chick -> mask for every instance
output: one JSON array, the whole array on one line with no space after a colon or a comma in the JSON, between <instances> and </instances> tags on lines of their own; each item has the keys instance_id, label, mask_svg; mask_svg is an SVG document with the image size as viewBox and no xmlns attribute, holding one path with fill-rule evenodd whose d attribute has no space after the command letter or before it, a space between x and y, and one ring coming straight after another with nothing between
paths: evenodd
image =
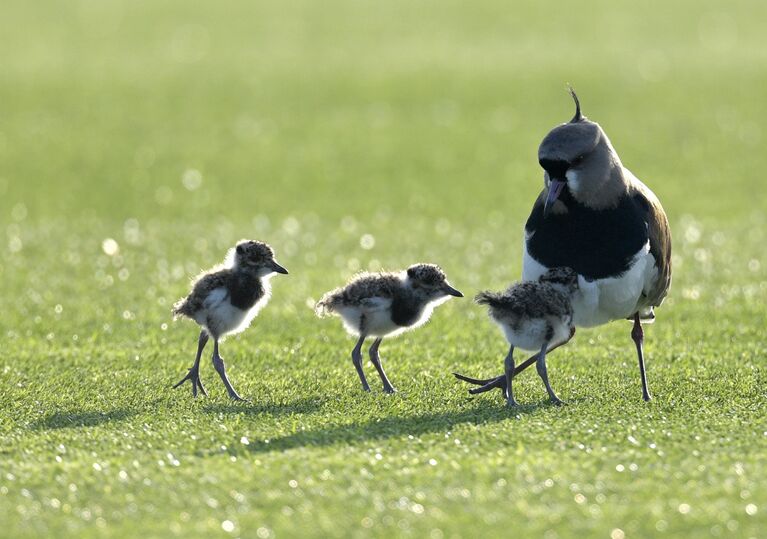
<instances>
[{"instance_id":1,"label":"chick","mask_svg":"<svg viewBox=\"0 0 767 539\"><path fill-rule=\"evenodd\" d=\"M574 332L572 298L573 293L578 289L578 277L573 269L559 267L548 270L536 281L524 281L513 284L504 292L500 293L487 291L479 293L474 300L479 304L488 305L490 318L497 323L502 330L510 346L505 362L507 405L512 406L519 405L513 396L512 381L515 366L513 355L515 346L526 350L539 350L536 364L538 373L543 381L551 401L558 405L563 404L552 389L548 379L546 364L546 354L550 346L569 340Z\"/></svg>"},{"instance_id":2,"label":"chick","mask_svg":"<svg viewBox=\"0 0 767 539\"><path fill-rule=\"evenodd\" d=\"M366 337L376 337L369 350L369 356L381 379L385 393L392 393L396 391L385 374L380 359L378 350L383 337L398 335L409 329L421 326L429 319L434 308L451 297L463 297L462 293L451 286L441 268L432 264L421 263L410 266L407 270L395 273L363 273L355 277L345 286L329 292L317 303L315 309L319 317L336 314L340 316L347 331L351 334L359 337L357 343L352 352L352 361L361 381L364 392L370 390L362 368L362 358L361 349Z\"/></svg>"},{"instance_id":3,"label":"chick","mask_svg":"<svg viewBox=\"0 0 767 539\"><path fill-rule=\"evenodd\" d=\"M289 274L287 270L275 261L272 248L263 242L242 239L228 254L225 263L203 273L195 281L192 292L186 297L179 300L173 307L174 318L185 316L195 321L202 328L198 340L198 347L195 361L186 376L172 387L178 388L187 380L192 381L192 393L196 398L198 389L207 396L199 375L199 363L204 348L211 336L215 340L212 358L213 366L221 378L231 398L238 401L244 400L235 390L227 377L224 362L219 353L219 341L223 336L244 331L269 300L271 293L269 278L275 273Z\"/></svg>"}]
</instances>

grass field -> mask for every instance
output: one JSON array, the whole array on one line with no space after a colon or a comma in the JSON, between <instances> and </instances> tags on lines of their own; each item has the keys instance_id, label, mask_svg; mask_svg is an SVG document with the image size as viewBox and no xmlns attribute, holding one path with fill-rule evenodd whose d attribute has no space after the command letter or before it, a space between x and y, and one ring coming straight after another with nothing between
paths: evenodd
<instances>
[{"instance_id":1,"label":"grass field","mask_svg":"<svg viewBox=\"0 0 767 539\"><path fill-rule=\"evenodd\" d=\"M0 17L0 279L0 389L0 537L117 537L458 536L571 537L764 537L767 526L766 316L767 284L767 151L767 41L764 36L767 4L759 1L595 2L578 10L552 2L115 2L7 2ZM471 399L449 374L455 370L490 376L501 371L506 344L480 308L463 298L439 308L428 326L382 345L383 362L399 394L385 397L370 364L365 365L374 392L363 395L348 355L354 343L334 320L316 320L310 307L320 294L361 269L398 268L417 261L435 261L468 297L483 288L500 288L520 276L522 226L542 182L536 147L547 130L573 115L565 83L574 84L587 115L602 124L625 163L659 195L673 224L675 273L672 293L645 334L652 402L644 404L627 322L584 331L548 361L553 386L569 406L551 407L533 370L521 376L515 386L524 408L508 411L498 393ZM197 330L188 322L171 322L170 307L198 271L217 262L243 236L269 241L291 274L274 278L273 300L247 332L222 344L234 385L251 403L231 404L207 359L202 373L211 397L193 400L189 388L170 390L193 361ZM120 249L110 256L102 249L109 238Z\"/></svg>"}]
</instances>

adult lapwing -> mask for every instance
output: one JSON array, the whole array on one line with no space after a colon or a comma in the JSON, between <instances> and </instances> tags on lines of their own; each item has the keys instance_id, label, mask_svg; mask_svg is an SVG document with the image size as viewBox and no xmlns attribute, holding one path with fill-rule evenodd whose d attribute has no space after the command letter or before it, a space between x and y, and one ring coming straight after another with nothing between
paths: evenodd
<instances>
[{"instance_id":1,"label":"adult lapwing","mask_svg":"<svg viewBox=\"0 0 767 539\"><path fill-rule=\"evenodd\" d=\"M656 195L624 166L601 126L583 116L576 93L570 89L577 110L571 121L553 128L545 137L539 147L538 160L544 171L544 188L537 199L525 226L523 265L523 280L535 280L550 268L563 266L572 268L578 273L579 291L573 298L574 320L576 327L591 327L626 318L634 321L631 336L636 346L644 400L650 400L644 361L642 321L653 321L655 307L660 306L669 289L671 281L671 233L667 217ZM482 386L474 389L474 393L505 387L504 376L483 380L456 375L460 379ZM516 374L535 361L534 357L515 368Z\"/></svg>"}]
</instances>

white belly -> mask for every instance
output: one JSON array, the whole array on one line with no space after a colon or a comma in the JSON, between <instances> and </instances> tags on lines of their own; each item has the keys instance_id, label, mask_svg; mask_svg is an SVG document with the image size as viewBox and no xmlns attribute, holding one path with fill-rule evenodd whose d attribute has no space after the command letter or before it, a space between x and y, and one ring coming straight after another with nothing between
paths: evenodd
<instances>
[{"instance_id":1,"label":"white belly","mask_svg":"<svg viewBox=\"0 0 767 539\"><path fill-rule=\"evenodd\" d=\"M391 337L396 336L408 330L420 327L428 321L435 306L449 299L448 297L430 303L425 306L416 322L409 326L400 326L394 323L391 318L391 306L392 300L388 298L374 297L365 300L361 305L345 306L339 307L337 311L343 321L345 329L351 334L359 337L362 319L364 315L364 328L366 336L381 337Z\"/></svg>"},{"instance_id":2,"label":"white belly","mask_svg":"<svg viewBox=\"0 0 767 539\"><path fill-rule=\"evenodd\" d=\"M649 242L634 255L628 271L617 277L588 281L582 275L578 276L579 289L572 297L575 325L579 327L591 327L601 325L614 320L625 319L644 307L641 302L642 293L649 290L657 277L657 270L654 257L649 253ZM522 280L536 280L548 269L530 256L524 245Z\"/></svg>"},{"instance_id":3,"label":"white belly","mask_svg":"<svg viewBox=\"0 0 767 539\"><path fill-rule=\"evenodd\" d=\"M271 291L268 282L264 281L264 295L250 310L242 310L230 304L226 288L219 288L211 291L203 304L204 308L196 314L195 320L213 336L218 337L228 334L238 333L245 330L269 300Z\"/></svg>"},{"instance_id":4,"label":"white belly","mask_svg":"<svg viewBox=\"0 0 767 539\"><path fill-rule=\"evenodd\" d=\"M514 329L508 324L496 321L496 322L502 330L508 342L516 348L531 351L539 351L544 344L558 343L563 342L569 339L570 333L569 320L563 317L561 318L551 318L547 321L542 319L534 319L526 321L518 328ZM550 339L546 339L547 327L550 323L554 331L554 336Z\"/></svg>"},{"instance_id":5,"label":"white belly","mask_svg":"<svg viewBox=\"0 0 767 539\"><path fill-rule=\"evenodd\" d=\"M366 335L378 337L381 336L400 333L405 330L395 324L392 320L388 308L384 309L372 309L361 306L347 306L338 308L338 313L342 319L345 328L350 334L360 336L360 329L363 325L363 316L364 318L364 327Z\"/></svg>"}]
</instances>

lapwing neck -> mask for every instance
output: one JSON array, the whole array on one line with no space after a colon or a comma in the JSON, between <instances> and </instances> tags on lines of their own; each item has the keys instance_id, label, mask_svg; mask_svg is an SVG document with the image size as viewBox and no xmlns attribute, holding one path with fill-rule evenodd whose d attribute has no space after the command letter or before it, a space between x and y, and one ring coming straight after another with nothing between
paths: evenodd
<instances>
[{"instance_id":1,"label":"lapwing neck","mask_svg":"<svg viewBox=\"0 0 767 539\"><path fill-rule=\"evenodd\" d=\"M242 265L238 264L232 268L232 272L237 275L239 279L254 283L256 282L260 282L264 279L259 273L257 268L243 264Z\"/></svg>"},{"instance_id":2,"label":"lapwing neck","mask_svg":"<svg viewBox=\"0 0 767 539\"><path fill-rule=\"evenodd\" d=\"M570 190L573 200L586 207L593 210L601 210L615 208L619 205L622 198L626 196L629 190L629 184L622 165L617 158L616 161L609 164L605 169L603 177L589 179L592 181L584 181L576 177L573 181L568 182L574 186Z\"/></svg>"}]
</instances>

